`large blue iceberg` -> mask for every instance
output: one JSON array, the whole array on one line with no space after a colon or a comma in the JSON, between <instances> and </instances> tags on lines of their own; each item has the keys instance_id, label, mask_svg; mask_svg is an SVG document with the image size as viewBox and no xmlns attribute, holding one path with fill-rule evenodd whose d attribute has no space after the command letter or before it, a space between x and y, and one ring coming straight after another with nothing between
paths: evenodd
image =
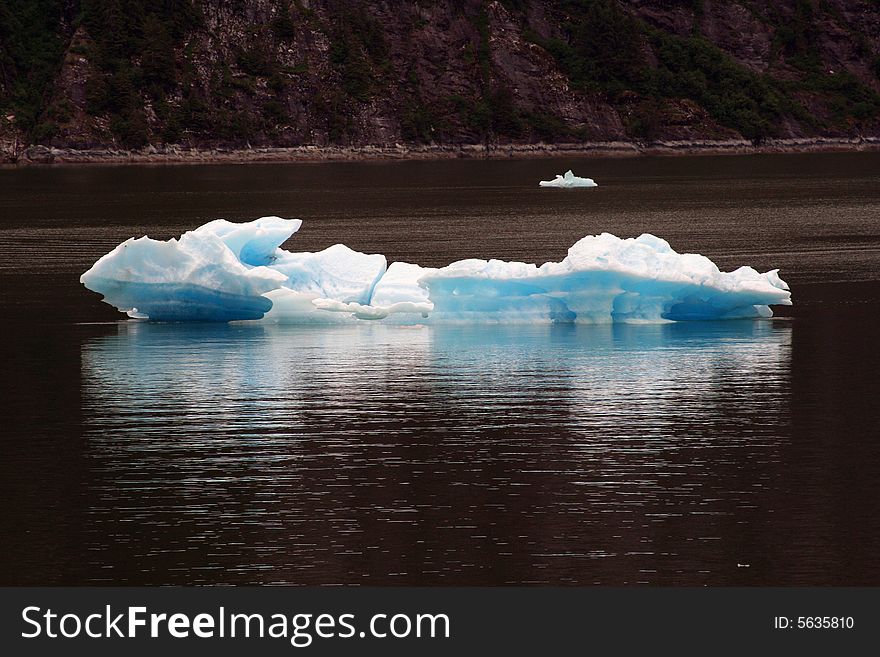
<instances>
[{"instance_id":1,"label":"large blue iceberg","mask_svg":"<svg viewBox=\"0 0 880 657\"><path fill-rule=\"evenodd\" d=\"M216 321L255 320L310 324L350 323L367 320L407 324L446 322L647 322L770 317L770 305L791 305L790 291L776 269L762 274L747 266L725 273L704 255L676 253L666 241L649 234L624 240L608 233L580 239L561 262L549 262L542 265L479 259L462 260L437 270L399 261L388 266L384 255L358 253L339 243L317 253L291 253L279 247L301 227L301 221L268 216L245 224L216 220L166 242L143 237L125 241L96 262L80 279L87 288L103 295L105 301L131 317L162 321Z\"/></svg>"}]
</instances>

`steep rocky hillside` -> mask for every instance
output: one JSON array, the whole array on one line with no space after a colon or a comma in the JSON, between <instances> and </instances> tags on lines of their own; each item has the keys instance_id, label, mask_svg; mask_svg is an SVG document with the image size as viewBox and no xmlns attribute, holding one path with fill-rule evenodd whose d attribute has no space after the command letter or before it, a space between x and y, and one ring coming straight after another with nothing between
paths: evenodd
<instances>
[{"instance_id":1,"label":"steep rocky hillside","mask_svg":"<svg viewBox=\"0 0 880 657\"><path fill-rule=\"evenodd\" d=\"M32 143L65 148L140 148L176 144L193 147L348 146L403 144L485 144L724 139L745 138L754 141L809 136L880 137L880 0L417 0L386 2L339 0L0 0L0 146L8 160Z\"/></svg>"}]
</instances>

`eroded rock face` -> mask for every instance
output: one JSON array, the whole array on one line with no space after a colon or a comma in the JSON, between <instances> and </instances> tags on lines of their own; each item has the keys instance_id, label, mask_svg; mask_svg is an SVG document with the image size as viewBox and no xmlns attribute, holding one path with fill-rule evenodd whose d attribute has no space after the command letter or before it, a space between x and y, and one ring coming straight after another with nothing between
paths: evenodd
<instances>
[{"instance_id":1,"label":"eroded rock face","mask_svg":"<svg viewBox=\"0 0 880 657\"><path fill-rule=\"evenodd\" d=\"M35 125L22 129L11 100L17 68L6 65L0 85L0 147L6 160L29 145L84 149L141 148L171 144L201 148L392 146L396 144L518 144L587 142L876 136L880 134L880 4L863 0L720 1L598 0L592 5L545 0L397 2L250 0L204 0L192 2L198 9L182 28L170 18L144 19L123 45L126 55L107 64L107 27L98 19L73 20L82 10L79 2L64 3L57 32L67 45L42 98ZM725 61L747 72L733 88L710 91L730 95L744 86L768 84L779 107L751 120L714 107L703 71L677 70L663 83L646 84L643 73L668 64L670 45L701 49L704 42ZM617 44L616 34L635 63L631 71L606 71L593 65ZM611 30L605 51L582 47L585 41L602 38L593 25ZM674 92L667 87L687 76L694 78ZM0 60L15 60L0 47Z\"/></svg>"},{"instance_id":2,"label":"eroded rock face","mask_svg":"<svg viewBox=\"0 0 880 657\"><path fill-rule=\"evenodd\" d=\"M721 48L739 63L759 73L766 72L770 65L773 40L773 33L758 17L742 4L732 3L715 0L708 0L704 3L703 15L698 18L699 28L706 37Z\"/></svg>"}]
</instances>

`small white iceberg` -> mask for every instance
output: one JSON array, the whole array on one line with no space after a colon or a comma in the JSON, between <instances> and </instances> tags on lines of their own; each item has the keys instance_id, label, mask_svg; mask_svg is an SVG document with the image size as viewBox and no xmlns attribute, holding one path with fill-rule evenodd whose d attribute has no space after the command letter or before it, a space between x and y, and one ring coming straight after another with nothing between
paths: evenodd
<instances>
[{"instance_id":1,"label":"small white iceberg","mask_svg":"<svg viewBox=\"0 0 880 657\"><path fill-rule=\"evenodd\" d=\"M580 187L594 187L598 186L593 179L578 177L573 174L572 170L568 170L564 175L556 175L554 179L549 181L539 181L539 187L571 188Z\"/></svg>"}]
</instances>

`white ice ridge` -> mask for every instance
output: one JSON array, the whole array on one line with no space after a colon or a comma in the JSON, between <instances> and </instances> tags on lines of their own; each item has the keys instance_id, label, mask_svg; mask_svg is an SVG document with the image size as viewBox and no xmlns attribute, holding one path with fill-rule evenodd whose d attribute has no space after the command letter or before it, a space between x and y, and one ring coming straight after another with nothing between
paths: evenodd
<instances>
[{"instance_id":1,"label":"white ice ridge","mask_svg":"<svg viewBox=\"0 0 880 657\"><path fill-rule=\"evenodd\" d=\"M572 170L568 170L565 174L561 175L557 174L553 180L539 182L539 187L573 188L576 187L594 187L598 186L593 179L578 177L573 174Z\"/></svg>"},{"instance_id":2,"label":"white ice ridge","mask_svg":"<svg viewBox=\"0 0 880 657\"><path fill-rule=\"evenodd\" d=\"M267 217L241 224L218 220L164 242L145 237L127 240L97 261L80 279L87 288L103 295L106 302L136 318L165 321L211 320L216 321L249 320L326 324L366 320L418 324L447 321L488 322L643 322L770 317L770 305L791 305L789 288L775 270L761 274L748 266L724 273L704 255L675 253L666 241L648 234L624 240L608 233L581 238L561 261L541 265L469 258L436 270L398 261L388 267L384 255L367 255L338 244L316 253L291 253L279 247L301 227L301 221Z\"/></svg>"}]
</instances>

